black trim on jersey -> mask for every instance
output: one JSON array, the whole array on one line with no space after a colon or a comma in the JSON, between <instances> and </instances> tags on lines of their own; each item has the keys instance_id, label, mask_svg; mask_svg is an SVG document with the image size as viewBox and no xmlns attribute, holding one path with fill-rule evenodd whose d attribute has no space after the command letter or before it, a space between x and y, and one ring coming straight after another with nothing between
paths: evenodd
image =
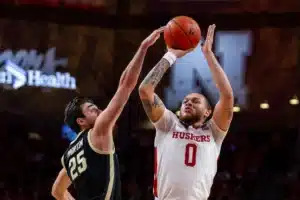
<instances>
[{"instance_id":1,"label":"black trim on jersey","mask_svg":"<svg viewBox=\"0 0 300 200\"><path fill-rule=\"evenodd\" d=\"M68 148L63 155L63 164L65 164L66 170L74 186L77 193L77 200L121 200L120 178L119 165L116 152L113 152L109 154L100 154L94 151L94 150L90 145L88 139L88 130L84 130L81 134L78 134L77 138L71 142ZM80 173L76 170L80 169L76 167L75 170L78 174L73 181L71 177L71 173L74 173L74 169L73 165L68 166L71 159L77 158L78 153L82 151L84 152L82 156L75 162L79 161L76 166L80 166L80 158L85 160L87 168L82 172Z\"/></svg>"}]
</instances>

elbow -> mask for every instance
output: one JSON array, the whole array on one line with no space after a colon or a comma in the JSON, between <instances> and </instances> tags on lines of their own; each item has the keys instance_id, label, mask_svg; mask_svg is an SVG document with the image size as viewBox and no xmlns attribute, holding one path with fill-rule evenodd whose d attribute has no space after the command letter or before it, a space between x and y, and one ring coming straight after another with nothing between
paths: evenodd
<instances>
[{"instance_id":1,"label":"elbow","mask_svg":"<svg viewBox=\"0 0 300 200\"><path fill-rule=\"evenodd\" d=\"M62 200L65 198L63 196L65 195L55 192L51 192L51 194L54 198L54 199L58 200Z\"/></svg>"},{"instance_id":2,"label":"elbow","mask_svg":"<svg viewBox=\"0 0 300 200\"><path fill-rule=\"evenodd\" d=\"M234 100L234 96L233 91L231 87L223 88L218 87L218 84L217 87L219 90L220 98L224 99L225 100L230 100L228 101L232 100L232 101Z\"/></svg>"},{"instance_id":3,"label":"elbow","mask_svg":"<svg viewBox=\"0 0 300 200\"><path fill-rule=\"evenodd\" d=\"M230 87L226 93L225 94L226 98L233 99L234 99L234 96L232 88Z\"/></svg>"},{"instance_id":4,"label":"elbow","mask_svg":"<svg viewBox=\"0 0 300 200\"><path fill-rule=\"evenodd\" d=\"M55 199L59 199L59 195L60 196L57 191L53 188L52 189L51 194Z\"/></svg>"},{"instance_id":5,"label":"elbow","mask_svg":"<svg viewBox=\"0 0 300 200\"><path fill-rule=\"evenodd\" d=\"M55 183L52 187L51 192L51 194L54 198L56 196Z\"/></svg>"},{"instance_id":6,"label":"elbow","mask_svg":"<svg viewBox=\"0 0 300 200\"><path fill-rule=\"evenodd\" d=\"M142 83L139 87L139 91L138 89L140 95L141 94L142 94L146 92L146 88Z\"/></svg>"},{"instance_id":7,"label":"elbow","mask_svg":"<svg viewBox=\"0 0 300 200\"><path fill-rule=\"evenodd\" d=\"M224 97L229 99L233 99L234 97L232 89L231 88L227 90L226 90L223 95Z\"/></svg>"},{"instance_id":8,"label":"elbow","mask_svg":"<svg viewBox=\"0 0 300 200\"><path fill-rule=\"evenodd\" d=\"M232 86L227 87L223 87L223 88L218 87L218 86L217 84L217 88L219 88L220 94L220 96L226 99L234 99L233 91L231 87Z\"/></svg>"},{"instance_id":9,"label":"elbow","mask_svg":"<svg viewBox=\"0 0 300 200\"><path fill-rule=\"evenodd\" d=\"M64 198L62 198L63 196L62 190L61 192L55 184L54 184L51 191L51 195L56 199L59 200Z\"/></svg>"},{"instance_id":10,"label":"elbow","mask_svg":"<svg viewBox=\"0 0 300 200\"><path fill-rule=\"evenodd\" d=\"M142 84L139 86L139 95L141 98L145 98L151 94L154 93L153 89L152 89L146 85Z\"/></svg>"},{"instance_id":11,"label":"elbow","mask_svg":"<svg viewBox=\"0 0 300 200\"><path fill-rule=\"evenodd\" d=\"M234 97L233 92L228 91L228 92L221 93L220 98L221 98L229 102L233 102L234 101Z\"/></svg>"}]
</instances>

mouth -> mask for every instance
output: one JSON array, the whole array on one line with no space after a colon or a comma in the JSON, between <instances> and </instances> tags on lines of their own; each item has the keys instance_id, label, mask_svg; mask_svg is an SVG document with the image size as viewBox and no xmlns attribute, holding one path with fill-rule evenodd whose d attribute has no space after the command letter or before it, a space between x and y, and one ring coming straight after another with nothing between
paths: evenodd
<instances>
[{"instance_id":1,"label":"mouth","mask_svg":"<svg viewBox=\"0 0 300 200\"><path fill-rule=\"evenodd\" d=\"M187 113L191 113L192 112L192 108L188 107L187 107L183 110Z\"/></svg>"}]
</instances>

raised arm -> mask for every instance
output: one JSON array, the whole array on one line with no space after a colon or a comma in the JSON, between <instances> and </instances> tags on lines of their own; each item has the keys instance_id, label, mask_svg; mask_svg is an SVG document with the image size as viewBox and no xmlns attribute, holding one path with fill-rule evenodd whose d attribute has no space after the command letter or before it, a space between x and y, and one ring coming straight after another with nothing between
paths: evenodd
<instances>
[{"instance_id":1,"label":"raised arm","mask_svg":"<svg viewBox=\"0 0 300 200\"><path fill-rule=\"evenodd\" d=\"M165 109L165 107L163 103L156 93L155 95L155 89L157 85L160 81L165 73L168 69L171 66L169 61L165 58L162 58L148 74L142 82L140 86L139 87L139 94L145 111L147 115L152 122L155 122L159 120L163 114ZM176 59L175 54L173 57Z\"/></svg>"},{"instance_id":2,"label":"raised arm","mask_svg":"<svg viewBox=\"0 0 300 200\"><path fill-rule=\"evenodd\" d=\"M130 95L137 83L141 70L146 53L149 47L153 45L160 36L160 33L163 32L163 28L161 28L156 30L142 42L138 50L135 55L126 68L122 74L120 79L118 88L115 94L105 110L100 114L95 123L93 130L93 135L100 136L111 134L115 123L124 107L127 102Z\"/></svg>"},{"instance_id":3,"label":"raised arm","mask_svg":"<svg viewBox=\"0 0 300 200\"><path fill-rule=\"evenodd\" d=\"M148 74L142 82L140 86L139 87L139 94L145 111L149 119L154 123L158 121L163 115L165 110L165 107L162 101L155 92L155 89L158 84L167 70L175 63L176 59L183 56L191 50L186 51L170 49L168 49L168 51L163 57Z\"/></svg>"},{"instance_id":4,"label":"raised arm","mask_svg":"<svg viewBox=\"0 0 300 200\"><path fill-rule=\"evenodd\" d=\"M232 120L233 114L233 108L234 100L233 91L227 76L218 62L214 54L211 49L212 49L212 45L214 36L215 25L209 26L206 40L202 48L203 53L207 61L209 67L212 74L213 79L219 91L220 97L215 107L213 115L213 119L217 126L224 131L227 131L229 127Z\"/></svg>"}]
</instances>

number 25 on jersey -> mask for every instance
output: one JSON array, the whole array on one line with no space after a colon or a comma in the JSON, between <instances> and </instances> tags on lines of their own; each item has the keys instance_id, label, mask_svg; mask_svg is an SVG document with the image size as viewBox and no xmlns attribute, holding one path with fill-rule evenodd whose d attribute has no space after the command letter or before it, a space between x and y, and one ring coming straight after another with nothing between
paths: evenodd
<instances>
[{"instance_id":1,"label":"number 25 on jersey","mask_svg":"<svg viewBox=\"0 0 300 200\"><path fill-rule=\"evenodd\" d=\"M70 172L70 173L72 180L73 181L82 173L87 169L87 165L86 160L84 156L84 150L81 150L79 153L70 158L68 165Z\"/></svg>"}]
</instances>

